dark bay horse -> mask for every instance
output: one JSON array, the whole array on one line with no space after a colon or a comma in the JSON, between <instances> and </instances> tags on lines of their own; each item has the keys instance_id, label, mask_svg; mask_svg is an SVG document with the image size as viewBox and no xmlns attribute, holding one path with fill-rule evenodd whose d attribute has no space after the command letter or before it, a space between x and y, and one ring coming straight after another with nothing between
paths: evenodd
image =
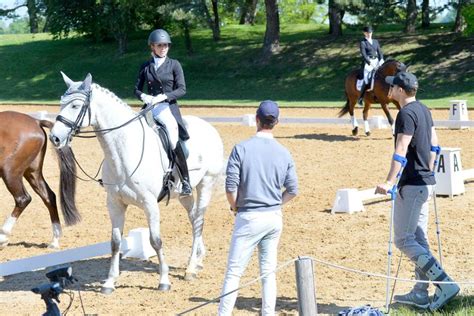
<instances>
[{"instance_id":1,"label":"dark bay horse","mask_svg":"<svg viewBox=\"0 0 474 316\"><path fill-rule=\"evenodd\" d=\"M34 191L39 195L49 211L53 233L53 238L48 248L59 248L59 238L61 234L61 228L56 201L56 196L43 177L42 169L47 146L47 136L43 128L52 129L53 123L46 120L37 120L26 114L12 111L0 112L0 175L9 191L13 196L15 203L14 209L0 230L0 247L5 247L8 243L12 229L22 212L32 200L23 183L23 176L28 182ZM75 164L70 149L56 150L60 167L60 189L61 207L66 224L71 226L81 220L75 205Z\"/></svg>"},{"instance_id":2,"label":"dark bay horse","mask_svg":"<svg viewBox=\"0 0 474 316\"><path fill-rule=\"evenodd\" d=\"M380 104L392 128L394 121L389 111L388 106L389 103L394 103L399 110L400 108L399 104L388 96L389 86L385 81L385 76L392 76L401 71L405 71L407 67L403 63L396 60L387 60L382 66L378 68L375 74L373 91L366 91L364 98L363 118L366 136L370 136L370 131L368 121L368 113L372 104L376 103ZM339 118L348 113L351 115L352 133L354 136L358 134L358 124L356 119L354 116L354 108L360 93L356 88L357 77L360 70L358 69L349 73L345 80L345 89L346 101L345 105L338 114Z\"/></svg>"}]
</instances>

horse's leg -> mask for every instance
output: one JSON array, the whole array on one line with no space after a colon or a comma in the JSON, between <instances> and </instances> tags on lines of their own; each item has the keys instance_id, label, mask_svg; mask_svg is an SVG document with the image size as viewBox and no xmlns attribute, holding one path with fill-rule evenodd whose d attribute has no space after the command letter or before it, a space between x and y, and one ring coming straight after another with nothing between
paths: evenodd
<instances>
[{"instance_id":1,"label":"horse's leg","mask_svg":"<svg viewBox=\"0 0 474 316\"><path fill-rule=\"evenodd\" d=\"M155 250L157 254L159 261L159 269L160 279L159 283L158 290L162 291L166 291L170 290L171 286L169 279L168 272L169 274L169 268L165 261L160 232L160 211L155 197L154 197L145 202L144 207L145 213L147 217L148 222L150 231L150 244Z\"/></svg>"},{"instance_id":2,"label":"horse's leg","mask_svg":"<svg viewBox=\"0 0 474 316\"><path fill-rule=\"evenodd\" d=\"M203 266L203 262L206 252L202 236L204 221L204 215L211 198L213 186L216 180L216 176L205 175L196 188L197 193L195 202L191 199L185 199L181 198L180 201L187 210L189 219L191 223L193 231L193 242L192 249L185 275L185 280L191 280L196 278L198 272Z\"/></svg>"},{"instance_id":3,"label":"horse's leg","mask_svg":"<svg viewBox=\"0 0 474 316\"><path fill-rule=\"evenodd\" d=\"M21 174L16 174L6 173L3 178L6 186L8 190L13 196L15 201L15 205L14 209L9 217L8 217L0 230L0 247L4 247L8 245L9 236L17 220L23 211L31 201L31 197L26 190L23 184Z\"/></svg>"},{"instance_id":4,"label":"horse's leg","mask_svg":"<svg viewBox=\"0 0 474 316\"><path fill-rule=\"evenodd\" d=\"M392 117L390 112L388 108L388 104L384 103L385 104L381 104L383 110L392 129L392 133L393 135L395 131L394 126L394 119Z\"/></svg>"},{"instance_id":5,"label":"horse's leg","mask_svg":"<svg viewBox=\"0 0 474 316\"><path fill-rule=\"evenodd\" d=\"M48 246L48 248L55 249L59 249L59 239L62 235L62 231L56 202L56 198L55 194L51 189L45 180L40 170L36 169L30 173L25 174L25 178L30 184L33 189L41 198L46 207L48 208L52 225L53 238L51 242Z\"/></svg>"},{"instance_id":6,"label":"horse's leg","mask_svg":"<svg viewBox=\"0 0 474 316\"><path fill-rule=\"evenodd\" d=\"M108 277L101 289L101 293L106 294L111 294L115 289L115 282L119 275L119 262L120 258L119 253L121 245L123 230L125 218L125 212L127 208L127 205L123 203L108 193L107 198L107 205L112 225L111 248L112 255L111 258L111 262Z\"/></svg>"},{"instance_id":7,"label":"horse's leg","mask_svg":"<svg viewBox=\"0 0 474 316\"><path fill-rule=\"evenodd\" d=\"M352 98L348 98L350 119L352 126L352 135L355 136L358 134L358 124L357 120L354 115L354 110L357 100Z\"/></svg>"},{"instance_id":8,"label":"horse's leg","mask_svg":"<svg viewBox=\"0 0 474 316\"><path fill-rule=\"evenodd\" d=\"M370 136L371 133L369 124L368 119L368 113L371 106L371 103L369 102L365 102L363 112L364 128L366 136Z\"/></svg>"}]
</instances>

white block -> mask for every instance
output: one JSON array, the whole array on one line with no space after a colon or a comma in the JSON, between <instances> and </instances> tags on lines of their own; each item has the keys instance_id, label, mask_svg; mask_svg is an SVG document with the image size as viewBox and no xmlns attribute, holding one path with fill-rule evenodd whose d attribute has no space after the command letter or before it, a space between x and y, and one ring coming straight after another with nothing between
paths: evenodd
<instances>
[{"instance_id":1,"label":"white block","mask_svg":"<svg viewBox=\"0 0 474 316\"><path fill-rule=\"evenodd\" d=\"M337 212L344 212L352 214L354 212L365 211L358 189L339 189L336 194L336 198L335 198L331 212L333 214Z\"/></svg>"},{"instance_id":2,"label":"white block","mask_svg":"<svg viewBox=\"0 0 474 316\"><path fill-rule=\"evenodd\" d=\"M373 116L369 118L369 126L374 129L384 129L390 127L390 126L386 120L383 116Z\"/></svg>"},{"instance_id":3,"label":"white block","mask_svg":"<svg viewBox=\"0 0 474 316\"><path fill-rule=\"evenodd\" d=\"M437 166L435 171L436 183L436 191L437 195L447 195L451 196L465 193L464 178L461 160L461 148L442 148Z\"/></svg>"},{"instance_id":4,"label":"white block","mask_svg":"<svg viewBox=\"0 0 474 316\"><path fill-rule=\"evenodd\" d=\"M244 114L242 118L242 125L247 126L256 126L256 121L255 114Z\"/></svg>"},{"instance_id":5,"label":"white block","mask_svg":"<svg viewBox=\"0 0 474 316\"><path fill-rule=\"evenodd\" d=\"M151 257L156 256L156 252L151 245L149 240L150 238L149 228L137 228L129 231L128 236L122 239L122 245L121 250L123 258L136 258L146 260Z\"/></svg>"},{"instance_id":6,"label":"white block","mask_svg":"<svg viewBox=\"0 0 474 316\"><path fill-rule=\"evenodd\" d=\"M449 120L462 121L468 121L467 101L465 100L451 100L450 107ZM461 129L468 128L468 126L460 126L456 127L450 127L453 129Z\"/></svg>"}]
</instances>

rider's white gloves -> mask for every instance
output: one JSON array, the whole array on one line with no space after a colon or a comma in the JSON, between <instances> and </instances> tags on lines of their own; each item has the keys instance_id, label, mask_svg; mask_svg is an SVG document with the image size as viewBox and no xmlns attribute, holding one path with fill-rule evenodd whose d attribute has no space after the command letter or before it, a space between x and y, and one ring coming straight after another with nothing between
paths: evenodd
<instances>
[{"instance_id":1,"label":"rider's white gloves","mask_svg":"<svg viewBox=\"0 0 474 316\"><path fill-rule=\"evenodd\" d=\"M384 63L384 59L380 59L378 62L378 65L379 67L383 65Z\"/></svg>"},{"instance_id":2,"label":"rider's white gloves","mask_svg":"<svg viewBox=\"0 0 474 316\"><path fill-rule=\"evenodd\" d=\"M161 103L162 102L166 100L167 100L167 96L164 94L160 94L158 95L153 97L153 104Z\"/></svg>"},{"instance_id":3,"label":"rider's white gloves","mask_svg":"<svg viewBox=\"0 0 474 316\"><path fill-rule=\"evenodd\" d=\"M141 100L146 104L149 106L151 105L155 105L156 104L164 101L167 100L167 96L164 94L160 94L156 96L152 96L147 94L142 93L140 96Z\"/></svg>"},{"instance_id":4,"label":"rider's white gloves","mask_svg":"<svg viewBox=\"0 0 474 316\"><path fill-rule=\"evenodd\" d=\"M148 105L152 105L153 103L153 96L142 93L140 96L141 100L146 104Z\"/></svg>"}]
</instances>

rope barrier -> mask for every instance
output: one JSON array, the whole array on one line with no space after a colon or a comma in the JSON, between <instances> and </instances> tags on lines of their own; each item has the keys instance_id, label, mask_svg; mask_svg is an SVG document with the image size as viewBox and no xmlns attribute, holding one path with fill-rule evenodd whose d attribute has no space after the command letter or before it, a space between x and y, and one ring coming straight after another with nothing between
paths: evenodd
<instances>
[{"instance_id":1,"label":"rope barrier","mask_svg":"<svg viewBox=\"0 0 474 316\"><path fill-rule=\"evenodd\" d=\"M269 272L262 275L261 275L255 279L244 284L236 289L219 296L204 303L179 313L176 315L183 315L190 312L203 307L207 305L217 301L221 298L240 290L253 284L270 274L274 273L292 263L299 259L300 258L296 258L288 261L282 264L272 271Z\"/></svg>"},{"instance_id":2,"label":"rope barrier","mask_svg":"<svg viewBox=\"0 0 474 316\"><path fill-rule=\"evenodd\" d=\"M248 282L244 284L236 289L219 296L199 305L186 310L177 314L178 316L186 314L190 312L201 308L207 305L217 301L226 296L249 286L255 283L270 274L278 271L301 258L309 258L315 262L334 268L345 271L380 278L400 281L403 282L422 283L445 284L454 284L452 283L467 285L474 285L474 281L458 281L454 282L440 281L420 280L394 277L389 277L386 275L377 273L373 273L337 265L330 262L319 259L309 256L301 256L285 262L272 271L265 274L261 275L255 279Z\"/></svg>"}]
</instances>

